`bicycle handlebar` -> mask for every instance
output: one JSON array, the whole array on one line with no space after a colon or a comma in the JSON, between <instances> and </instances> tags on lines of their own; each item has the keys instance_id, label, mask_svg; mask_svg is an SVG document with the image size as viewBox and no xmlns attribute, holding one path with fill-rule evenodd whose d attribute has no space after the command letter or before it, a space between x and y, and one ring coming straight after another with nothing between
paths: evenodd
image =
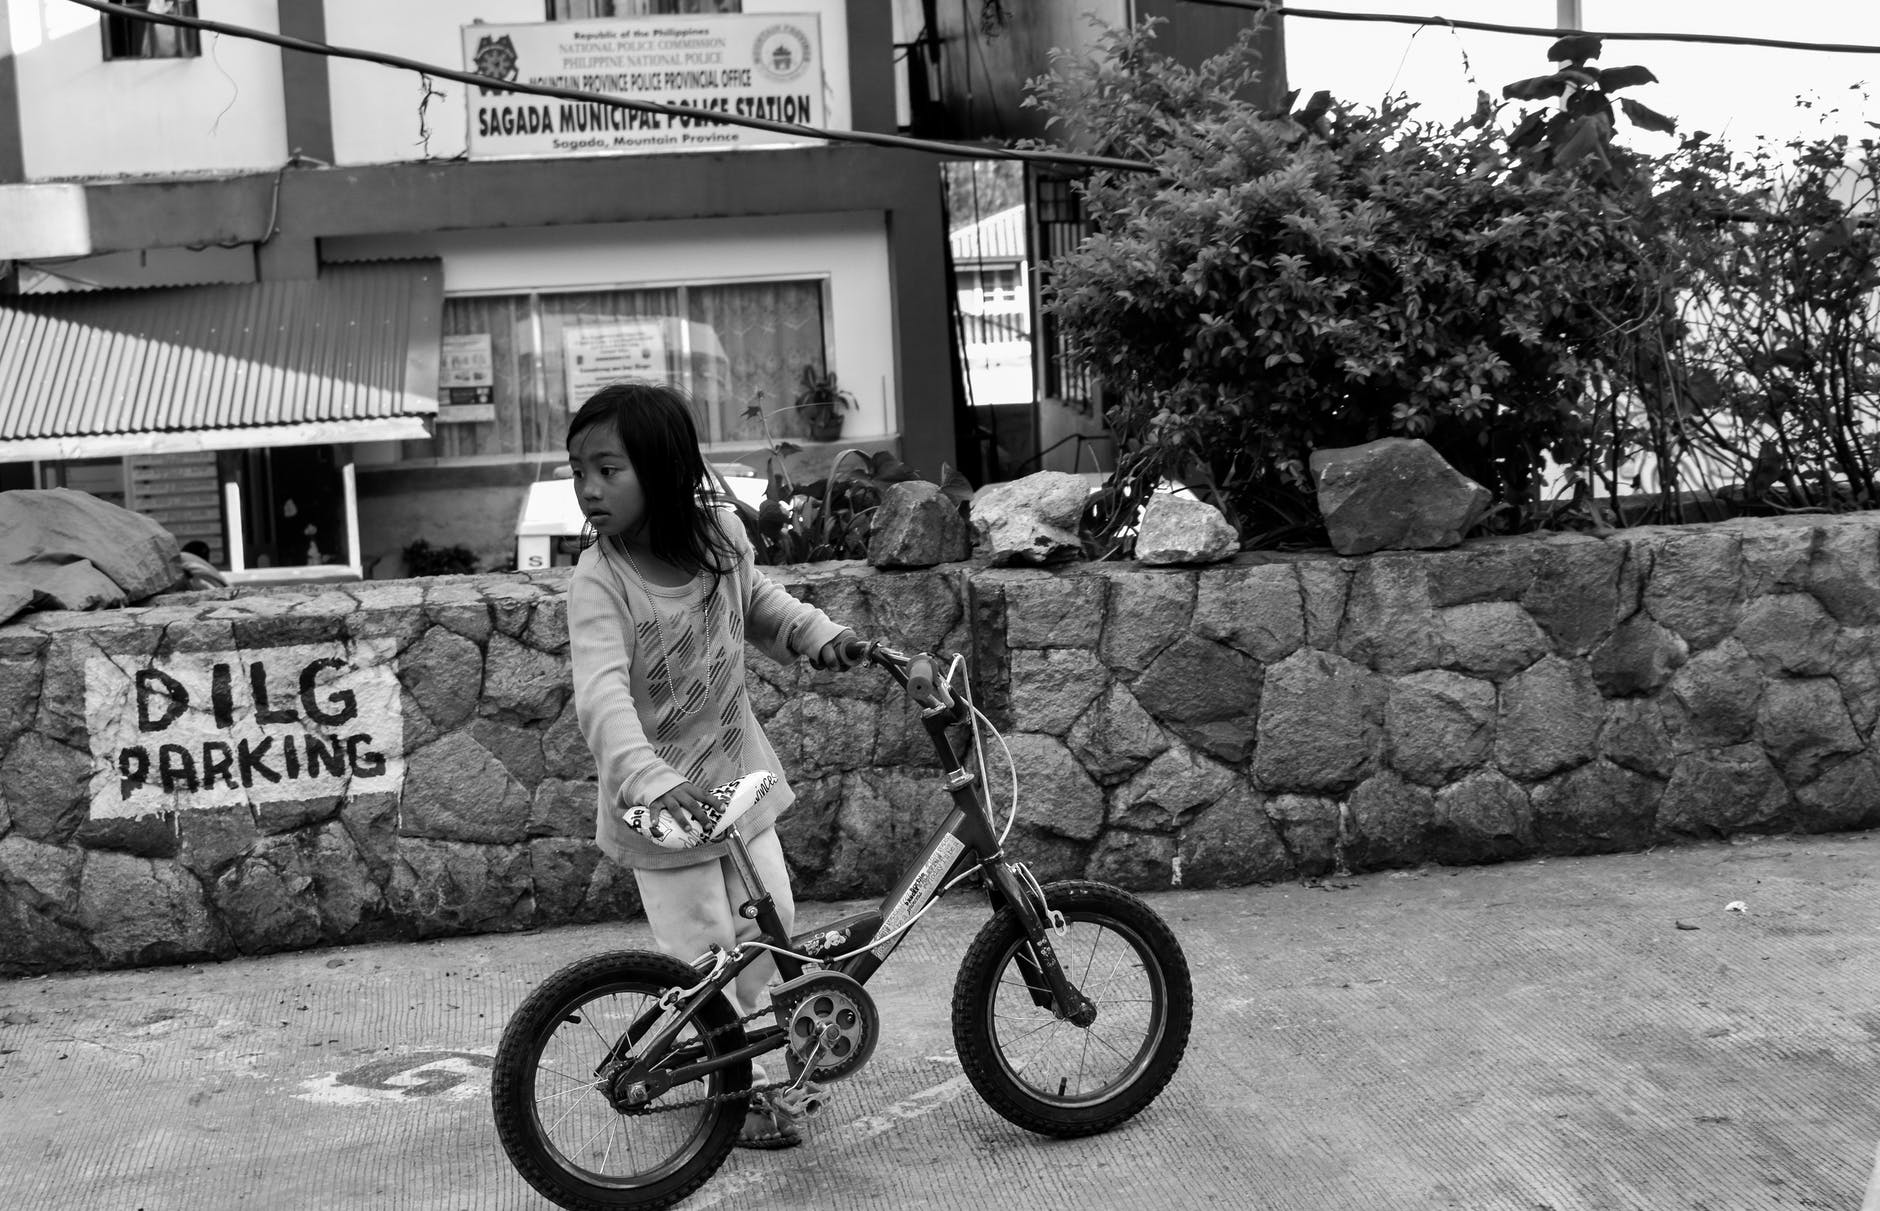
<instances>
[{"instance_id":1,"label":"bicycle handlebar","mask_svg":"<svg viewBox=\"0 0 1880 1211\"><path fill-rule=\"evenodd\" d=\"M893 673L914 700L923 706L962 713L960 703L951 689L945 665L939 657L926 653L907 656L888 648L879 641L865 641L858 638L847 641L842 651L846 661L866 660Z\"/></svg>"}]
</instances>

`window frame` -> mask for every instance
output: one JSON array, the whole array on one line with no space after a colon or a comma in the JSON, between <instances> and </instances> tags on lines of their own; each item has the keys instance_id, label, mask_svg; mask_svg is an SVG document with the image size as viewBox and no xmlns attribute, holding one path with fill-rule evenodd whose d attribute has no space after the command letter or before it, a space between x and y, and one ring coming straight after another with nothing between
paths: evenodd
<instances>
[{"instance_id":1,"label":"window frame","mask_svg":"<svg viewBox=\"0 0 1880 1211\"><path fill-rule=\"evenodd\" d=\"M104 62L154 61L174 59L192 59L201 57L200 31L194 28L171 26L108 13L100 19L101 54ZM121 0L126 6L178 16L193 17L198 16L196 0ZM146 40L159 30L175 37L174 47L160 50L146 45ZM162 3L161 10L153 7Z\"/></svg>"}]
</instances>

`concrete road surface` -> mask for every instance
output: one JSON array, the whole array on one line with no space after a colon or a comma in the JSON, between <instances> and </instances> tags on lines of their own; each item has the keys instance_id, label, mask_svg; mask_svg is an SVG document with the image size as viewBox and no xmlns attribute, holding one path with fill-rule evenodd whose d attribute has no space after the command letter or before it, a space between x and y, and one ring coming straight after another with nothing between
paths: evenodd
<instances>
[{"instance_id":1,"label":"concrete road surface","mask_svg":"<svg viewBox=\"0 0 1880 1211\"><path fill-rule=\"evenodd\" d=\"M1880 1134L1880 833L1706 845L1627 855L1373 875L1302 885L1148 895L1181 936L1196 978L1196 1027L1180 1074L1154 1107L1110 1135L1066 1143L1032 1136L997 1117L968 1086L954 1055L947 1010L956 965L986 913L970 895L938 906L870 986L885 1016L884 1037L869 1067L843 1084L805 1147L779 1154L737 1151L688 1208L1278 1208L1325 1211L1859 1208ZM195 966L0 981L0 1208L40 1211L219 1211L236 1208L474 1211L544 1207L504 1160L487 1111L488 1065L505 1018L532 985L579 956L648 940L639 924L338 949ZM852 910L850 905L805 905L805 922Z\"/></svg>"}]
</instances>

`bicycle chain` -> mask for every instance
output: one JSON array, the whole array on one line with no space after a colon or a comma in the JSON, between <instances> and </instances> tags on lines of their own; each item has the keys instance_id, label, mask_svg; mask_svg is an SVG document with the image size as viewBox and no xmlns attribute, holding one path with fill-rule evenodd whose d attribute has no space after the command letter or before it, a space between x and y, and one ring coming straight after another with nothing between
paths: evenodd
<instances>
[{"instance_id":1,"label":"bicycle chain","mask_svg":"<svg viewBox=\"0 0 1880 1211\"><path fill-rule=\"evenodd\" d=\"M625 1112L630 1114L643 1115L671 1112L747 1098L750 1094L786 1086L771 1082L760 1085L753 1085L741 1090L707 1096L688 1101L657 1105L644 1105ZM702 1032L699 1036L702 1042L743 1027L748 1023L772 1013L772 1007L766 1006L741 1017L727 1025Z\"/></svg>"}]
</instances>

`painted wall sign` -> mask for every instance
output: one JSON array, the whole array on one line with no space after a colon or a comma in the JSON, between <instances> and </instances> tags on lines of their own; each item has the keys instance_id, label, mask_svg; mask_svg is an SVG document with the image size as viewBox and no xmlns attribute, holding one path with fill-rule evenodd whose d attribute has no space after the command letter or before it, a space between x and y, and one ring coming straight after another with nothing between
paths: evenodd
<instances>
[{"instance_id":1,"label":"painted wall sign","mask_svg":"<svg viewBox=\"0 0 1880 1211\"><path fill-rule=\"evenodd\" d=\"M125 818L230 805L400 790L404 773L402 723L393 639L364 639L345 644L327 643L230 651L174 653L160 658L92 656L85 663L85 706L93 762L90 789L92 819Z\"/></svg>"},{"instance_id":2,"label":"painted wall sign","mask_svg":"<svg viewBox=\"0 0 1880 1211\"><path fill-rule=\"evenodd\" d=\"M461 28L467 70L493 79L573 89L812 126L824 123L823 70L819 18L814 14L763 14L669 16L521 25L468 25ZM478 88L469 97L469 157L594 155L701 150L811 142L780 133L600 105Z\"/></svg>"}]
</instances>

